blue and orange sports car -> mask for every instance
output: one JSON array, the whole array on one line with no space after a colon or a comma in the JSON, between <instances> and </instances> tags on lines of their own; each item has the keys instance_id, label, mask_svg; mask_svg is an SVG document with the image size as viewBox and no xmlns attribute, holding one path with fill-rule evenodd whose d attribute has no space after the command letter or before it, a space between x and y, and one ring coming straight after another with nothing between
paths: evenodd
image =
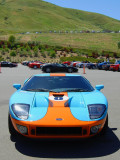
<instances>
[{"instance_id":1,"label":"blue and orange sports car","mask_svg":"<svg viewBox=\"0 0 120 160\"><path fill-rule=\"evenodd\" d=\"M12 136L14 136L19 133L26 137L35 138L84 138L91 137L100 133L105 133L108 126L108 112L107 114L108 107L108 103L106 97L99 91L105 87L102 85L96 85L95 90L91 85L87 79L79 75L65 74L38 74L40 75L35 75L31 77L25 81L23 87L19 84L15 84L12 86L18 90L11 96L9 103L9 110L8 121L9 131Z\"/></svg>"}]
</instances>

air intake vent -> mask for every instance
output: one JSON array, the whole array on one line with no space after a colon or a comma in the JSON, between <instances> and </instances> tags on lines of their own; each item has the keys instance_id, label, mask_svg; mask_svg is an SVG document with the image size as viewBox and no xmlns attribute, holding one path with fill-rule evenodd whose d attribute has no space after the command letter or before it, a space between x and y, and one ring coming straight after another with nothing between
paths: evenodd
<instances>
[{"instance_id":1,"label":"air intake vent","mask_svg":"<svg viewBox=\"0 0 120 160\"><path fill-rule=\"evenodd\" d=\"M82 135L82 127L37 127L36 130L36 135Z\"/></svg>"}]
</instances>

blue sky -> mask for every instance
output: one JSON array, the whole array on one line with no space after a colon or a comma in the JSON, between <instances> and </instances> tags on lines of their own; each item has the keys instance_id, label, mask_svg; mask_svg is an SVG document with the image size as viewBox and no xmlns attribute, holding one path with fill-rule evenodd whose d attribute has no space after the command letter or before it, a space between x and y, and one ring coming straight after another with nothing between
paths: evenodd
<instances>
[{"instance_id":1,"label":"blue sky","mask_svg":"<svg viewBox=\"0 0 120 160\"><path fill-rule=\"evenodd\" d=\"M99 13L113 18L120 20L120 0L43 0L45 1L50 2L52 3L63 7L77 9L87 11Z\"/></svg>"}]
</instances>

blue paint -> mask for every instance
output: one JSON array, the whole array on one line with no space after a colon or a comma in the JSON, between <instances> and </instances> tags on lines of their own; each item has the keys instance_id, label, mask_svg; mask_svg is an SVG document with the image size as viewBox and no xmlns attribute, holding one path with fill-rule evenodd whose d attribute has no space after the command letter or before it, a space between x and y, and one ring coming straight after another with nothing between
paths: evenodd
<instances>
[{"instance_id":1,"label":"blue paint","mask_svg":"<svg viewBox=\"0 0 120 160\"><path fill-rule=\"evenodd\" d=\"M50 74L48 73L42 73L44 74L39 74L33 76L50 76Z\"/></svg>"},{"instance_id":2,"label":"blue paint","mask_svg":"<svg viewBox=\"0 0 120 160\"><path fill-rule=\"evenodd\" d=\"M66 76L82 76L80 75L70 74L66 74Z\"/></svg>"},{"instance_id":3,"label":"blue paint","mask_svg":"<svg viewBox=\"0 0 120 160\"><path fill-rule=\"evenodd\" d=\"M28 119L24 121L35 121L43 118L46 114L48 109L49 103L46 98L47 97L48 99L49 95L49 92L38 92L40 93L30 92L24 91L18 90L20 91L15 92L12 96L10 100L9 107L10 113L13 118L17 120L22 120L17 117L16 117L11 108L11 105L16 103L29 104L30 104L30 108L29 115Z\"/></svg>"},{"instance_id":4,"label":"blue paint","mask_svg":"<svg viewBox=\"0 0 120 160\"><path fill-rule=\"evenodd\" d=\"M68 93L68 97L71 98L72 96L72 99L69 105L70 107L71 112L74 117L79 120L84 121L93 121L97 119L93 119L91 120L89 116L89 113L87 105L92 104L105 104L106 106L106 110L104 114L98 119L96 120L99 120L104 119L107 113L108 107L108 103L106 97L99 91L95 90L92 92L80 92L82 93L78 92L74 93L75 92L70 92Z\"/></svg>"}]
</instances>

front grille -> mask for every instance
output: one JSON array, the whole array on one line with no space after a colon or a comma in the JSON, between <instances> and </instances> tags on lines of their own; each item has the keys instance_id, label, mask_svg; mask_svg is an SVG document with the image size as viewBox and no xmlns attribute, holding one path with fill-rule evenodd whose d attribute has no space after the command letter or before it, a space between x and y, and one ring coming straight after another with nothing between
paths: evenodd
<instances>
[{"instance_id":1,"label":"front grille","mask_svg":"<svg viewBox=\"0 0 120 160\"><path fill-rule=\"evenodd\" d=\"M36 135L39 135L37 136L42 135L82 135L82 127L37 127L36 130Z\"/></svg>"}]
</instances>

